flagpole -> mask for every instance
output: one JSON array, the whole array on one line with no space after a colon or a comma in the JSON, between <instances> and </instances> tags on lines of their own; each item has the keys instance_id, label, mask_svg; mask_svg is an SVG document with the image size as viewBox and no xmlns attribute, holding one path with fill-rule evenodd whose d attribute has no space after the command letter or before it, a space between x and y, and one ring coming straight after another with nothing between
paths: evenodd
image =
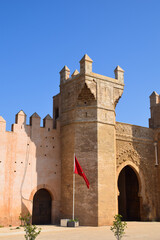
<instances>
[{"instance_id":1,"label":"flagpole","mask_svg":"<svg viewBox=\"0 0 160 240\"><path fill-rule=\"evenodd\" d=\"M73 162L74 160L73 165L73 213L72 218L74 221L74 206L75 202L74 204L75 200L75 172L74 174L75 168L75 154L74 152L74 157Z\"/></svg>"}]
</instances>

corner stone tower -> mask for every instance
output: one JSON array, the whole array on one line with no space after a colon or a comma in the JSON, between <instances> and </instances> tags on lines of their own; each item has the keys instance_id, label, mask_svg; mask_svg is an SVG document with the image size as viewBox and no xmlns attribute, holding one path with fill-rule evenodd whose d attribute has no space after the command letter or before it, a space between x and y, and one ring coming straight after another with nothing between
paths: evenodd
<instances>
[{"instance_id":1,"label":"corner stone tower","mask_svg":"<svg viewBox=\"0 0 160 240\"><path fill-rule=\"evenodd\" d=\"M61 218L72 218L72 211L73 171L73 157L75 153L79 162L83 169L90 183L90 189L87 189L86 185L83 179L77 175L76 178L75 203L75 217L79 219L81 225L100 226L112 223L113 217L117 212L117 193L116 170L115 117L115 107L123 92L124 84L124 71L118 66L115 70L115 79L97 74L92 72L92 60L88 55L84 55L80 62L80 74L76 69L70 78L70 69L66 66L60 71L60 94L56 95L53 99L54 126L56 126L56 121L60 120L61 144Z\"/></svg>"}]
</instances>

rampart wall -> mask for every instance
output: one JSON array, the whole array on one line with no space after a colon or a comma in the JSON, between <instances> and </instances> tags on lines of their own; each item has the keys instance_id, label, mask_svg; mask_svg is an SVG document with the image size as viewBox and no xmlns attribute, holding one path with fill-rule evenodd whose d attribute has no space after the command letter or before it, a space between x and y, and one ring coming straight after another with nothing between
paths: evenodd
<instances>
[{"instance_id":1,"label":"rampart wall","mask_svg":"<svg viewBox=\"0 0 160 240\"><path fill-rule=\"evenodd\" d=\"M1 184L0 191L0 221L1 225L15 225L19 224L19 217L20 213L25 213L28 211L32 214L33 199L34 195L38 189L43 188L48 190L52 198L52 223L55 223L59 219L60 199L60 188L61 174L59 134L59 123L57 120L57 128L53 130L53 119L48 115L43 120L43 127L40 127L40 117L35 112L30 118L30 125L26 125L26 116L22 110L16 116L16 122L12 126L12 131L10 132L6 131L6 121L0 116L0 180Z\"/></svg>"}]
</instances>

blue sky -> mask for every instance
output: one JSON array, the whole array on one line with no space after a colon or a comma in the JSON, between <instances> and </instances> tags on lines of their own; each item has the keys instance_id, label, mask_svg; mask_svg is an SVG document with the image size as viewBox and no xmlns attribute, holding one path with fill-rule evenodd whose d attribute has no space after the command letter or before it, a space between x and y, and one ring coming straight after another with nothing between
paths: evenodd
<instances>
[{"instance_id":1,"label":"blue sky","mask_svg":"<svg viewBox=\"0 0 160 240\"><path fill-rule=\"evenodd\" d=\"M15 114L22 108L27 115L27 123L30 116L36 111L42 119L48 114L52 115L52 96L59 92L59 72L65 64L70 68L71 73L77 68L79 71L79 61L86 52L93 60L93 72L112 77L114 77L114 68L119 64L125 71L125 89L122 97L116 108L116 120L137 125L148 126L148 119L150 115L149 102L149 95L154 91L160 94L160 72L159 68L160 60L160 0L154 0L82 0L78 1L74 0L26 0L0 0L0 114L7 122L7 129L10 130L11 125L15 120Z\"/></svg>"}]
</instances>

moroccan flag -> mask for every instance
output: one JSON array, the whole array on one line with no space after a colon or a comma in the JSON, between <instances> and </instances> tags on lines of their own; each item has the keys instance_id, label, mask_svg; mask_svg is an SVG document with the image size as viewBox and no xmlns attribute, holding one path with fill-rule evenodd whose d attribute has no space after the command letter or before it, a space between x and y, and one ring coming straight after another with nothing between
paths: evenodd
<instances>
[{"instance_id":1,"label":"moroccan flag","mask_svg":"<svg viewBox=\"0 0 160 240\"><path fill-rule=\"evenodd\" d=\"M82 176L85 181L88 188L89 188L89 182L81 167L75 155L75 166L74 173L79 175Z\"/></svg>"}]
</instances>

